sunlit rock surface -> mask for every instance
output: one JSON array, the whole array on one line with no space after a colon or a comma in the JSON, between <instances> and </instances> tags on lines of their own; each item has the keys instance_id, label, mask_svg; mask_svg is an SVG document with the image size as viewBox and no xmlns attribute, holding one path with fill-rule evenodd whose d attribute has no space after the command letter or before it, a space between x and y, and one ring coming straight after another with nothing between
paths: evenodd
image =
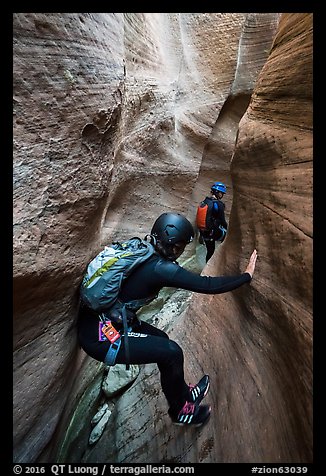
<instances>
[{"instance_id":1,"label":"sunlit rock surface","mask_svg":"<svg viewBox=\"0 0 326 476\"><path fill-rule=\"evenodd\" d=\"M312 458L311 438L312 148L312 17L306 14L188 14L14 13L14 293L14 462L52 461L119 462L309 462ZM244 268L254 246L258 249L257 273L252 283L224 296L194 296L185 310L168 325L172 337L182 344L185 353L187 378L194 383L206 371L213 381L207 401L214 407L210 423L202 429L184 429L171 426L155 365L143 367L135 383L116 403L101 438L91 448L86 445L101 395L103 365L88 358L77 346L75 324L79 282L87 263L109 239L147 234L155 217L164 211L179 210L193 222L196 203L208 190L210 182L223 179L229 187L227 216L231 223L228 236L203 273L237 273ZM234 151L240 118L238 140Z\"/></svg>"}]
</instances>

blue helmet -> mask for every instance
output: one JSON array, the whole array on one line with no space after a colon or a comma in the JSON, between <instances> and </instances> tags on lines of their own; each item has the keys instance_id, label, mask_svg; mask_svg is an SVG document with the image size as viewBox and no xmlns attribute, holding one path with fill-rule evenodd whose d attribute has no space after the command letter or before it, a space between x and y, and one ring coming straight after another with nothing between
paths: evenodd
<instances>
[{"instance_id":1,"label":"blue helmet","mask_svg":"<svg viewBox=\"0 0 326 476\"><path fill-rule=\"evenodd\" d=\"M226 186L221 182L216 182L212 185L211 189L212 193L219 191L223 193L224 195L226 192Z\"/></svg>"}]
</instances>

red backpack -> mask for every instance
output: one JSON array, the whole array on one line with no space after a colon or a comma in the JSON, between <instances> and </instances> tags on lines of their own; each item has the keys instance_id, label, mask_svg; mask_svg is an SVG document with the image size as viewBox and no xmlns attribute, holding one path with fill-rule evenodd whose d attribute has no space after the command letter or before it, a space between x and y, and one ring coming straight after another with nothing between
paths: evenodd
<instances>
[{"instance_id":1,"label":"red backpack","mask_svg":"<svg viewBox=\"0 0 326 476\"><path fill-rule=\"evenodd\" d=\"M199 230L205 231L207 230L211 230L214 225L213 220L212 213L213 205L216 200L215 200L210 197L206 197L198 206L196 216L196 224Z\"/></svg>"}]
</instances>

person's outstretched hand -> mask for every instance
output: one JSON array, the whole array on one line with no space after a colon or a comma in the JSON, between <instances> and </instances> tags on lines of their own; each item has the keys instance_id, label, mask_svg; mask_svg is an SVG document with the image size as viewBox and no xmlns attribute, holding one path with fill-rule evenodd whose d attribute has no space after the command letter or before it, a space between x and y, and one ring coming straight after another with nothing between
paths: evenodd
<instances>
[{"instance_id":1,"label":"person's outstretched hand","mask_svg":"<svg viewBox=\"0 0 326 476\"><path fill-rule=\"evenodd\" d=\"M249 260L249 262L245 271L245 272L249 273L252 278L254 273L255 267L255 266L257 258L257 251L258 250L254 249Z\"/></svg>"}]
</instances>

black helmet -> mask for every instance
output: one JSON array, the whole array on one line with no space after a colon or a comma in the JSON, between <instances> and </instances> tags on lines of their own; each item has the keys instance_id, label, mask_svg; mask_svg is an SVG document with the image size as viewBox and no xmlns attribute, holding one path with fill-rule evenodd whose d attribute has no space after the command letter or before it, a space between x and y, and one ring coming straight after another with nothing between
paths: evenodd
<instances>
[{"instance_id":1,"label":"black helmet","mask_svg":"<svg viewBox=\"0 0 326 476\"><path fill-rule=\"evenodd\" d=\"M192 225L187 218L179 213L162 213L156 220L153 226L151 231L151 235L153 236L164 245L173 245L179 242L189 243L193 240L194 236L194 230Z\"/></svg>"}]
</instances>

